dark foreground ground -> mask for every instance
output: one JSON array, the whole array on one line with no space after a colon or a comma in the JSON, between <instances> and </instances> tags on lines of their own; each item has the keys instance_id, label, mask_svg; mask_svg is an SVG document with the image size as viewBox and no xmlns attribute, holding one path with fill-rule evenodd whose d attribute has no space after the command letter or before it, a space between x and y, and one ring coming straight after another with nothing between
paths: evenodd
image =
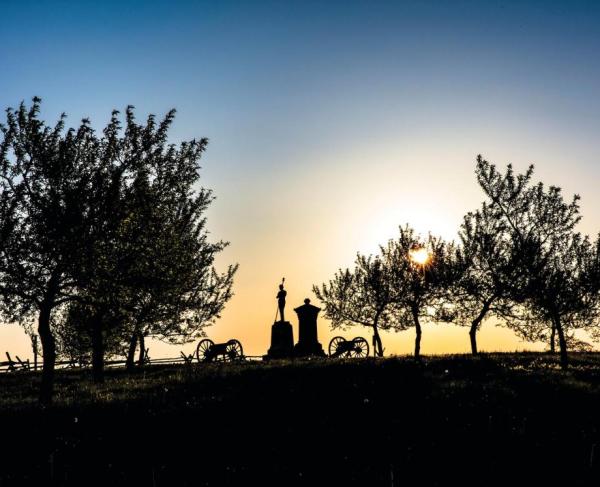
<instances>
[{"instance_id":1,"label":"dark foreground ground","mask_svg":"<svg viewBox=\"0 0 600 487\"><path fill-rule=\"evenodd\" d=\"M132 374L112 370L104 387L92 387L85 372L60 372L56 406L44 411L33 402L39 376L31 372L0 376L0 486L27 485L191 486L252 485L358 485L365 486L454 485L475 486L498 485L600 485L600 354L572 355L573 370L561 373L554 357L536 354L496 354L474 358L463 356L425 358L421 363L408 358L347 362L330 360L275 364L213 365L154 367Z\"/></svg>"}]
</instances>

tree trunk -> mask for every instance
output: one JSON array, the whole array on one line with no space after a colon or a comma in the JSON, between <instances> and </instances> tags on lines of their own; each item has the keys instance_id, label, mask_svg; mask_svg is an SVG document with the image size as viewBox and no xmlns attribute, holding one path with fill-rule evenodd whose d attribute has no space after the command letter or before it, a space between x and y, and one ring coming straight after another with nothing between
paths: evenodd
<instances>
[{"instance_id":1,"label":"tree trunk","mask_svg":"<svg viewBox=\"0 0 600 487\"><path fill-rule=\"evenodd\" d=\"M420 350L422 331L420 323L418 310L415 306L412 309L413 320L415 325L416 332L415 345L415 358L420 358Z\"/></svg>"},{"instance_id":2,"label":"tree trunk","mask_svg":"<svg viewBox=\"0 0 600 487\"><path fill-rule=\"evenodd\" d=\"M479 323L478 324L477 320L473 320L471 326L469 333L472 355L478 355L478 353L476 335Z\"/></svg>"},{"instance_id":3,"label":"tree trunk","mask_svg":"<svg viewBox=\"0 0 600 487\"><path fill-rule=\"evenodd\" d=\"M144 365L145 361L145 356L146 352L145 347L145 338L143 333L139 333L138 336L139 343L140 347L140 350L138 360L138 364L140 367Z\"/></svg>"},{"instance_id":4,"label":"tree trunk","mask_svg":"<svg viewBox=\"0 0 600 487\"><path fill-rule=\"evenodd\" d=\"M554 321L559 340L560 356L560 360L561 368L564 370L568 369L568 364L567 345L565 337L560 318L560 316L556 315L553 321Z\"/></svg>"},{"instance_id":5,"label":"tree trunk","mask_svg":"<svg viewBox=\"0 0 600 487\"><path fill-rule=\"evenodd\" d=\"M550 346L550 353L554 354L555 353L556 353L555 347L556 335L556 326L553 319L551 327Z\"/></svg>"},{"instance_id":6,"label":"tree trunk","mask_svg":"<svg viewBox=\"0 0 600 487\"><path fill-rule=\"evenodd\" d=\"M472 354L477 355L478 353L476 337L477 332L481 323L487 314L489 310L494 298L491 298L484 302L483 306L478 316L472 321L470 331L469 331L471 346Z\"/></svg>"},{"instance_id":7,"label":"tree trunk","mask_svg":"<svg viewBox=\"0 0 600 487\"><path fill-rule=\"evenodd\" d=\"M42 378L40 388L40 393L39 400L42 405L49 405L52 401L55 371L56 351L56 344L50 326L50 319L52 307L50 299L46 299L40 307L38 321L38 331L42 348L43 359Z\"/></svg>"},{"instance_id":8,"label":"tree trunk","mask_svg":"<svg viewBox=\"0 0 600 487\"><path fill-rule=\"evenodd\" d=\"M378 327L376 323L373 326L373 339L374 355L379 357L383 357L383 351L382 342L378 331Z\"/></svg>"},{"instance_id":9,"label":"tree trunk","mask_svg":"<svg viewBox=\"0 0 600 487\"><path fill-rule=\"evenodd\" d=\"M133 370L135 363L135 352L137 348L138 334L134 332L131 337L130 341L127 355L126 360L126 369L130 371Z\"/></svg>"},{"instance_id":10,"label":"tree trunk","mask_svg":"<svg viewBox=\"0 0 600 487\"><path fill-rule=\"evenodd\" d=\"M102 326L102 315L99 311L92 319L92 371L93 381L96 383L104 383L104 340Z\"/></svg>"}]
</instances>

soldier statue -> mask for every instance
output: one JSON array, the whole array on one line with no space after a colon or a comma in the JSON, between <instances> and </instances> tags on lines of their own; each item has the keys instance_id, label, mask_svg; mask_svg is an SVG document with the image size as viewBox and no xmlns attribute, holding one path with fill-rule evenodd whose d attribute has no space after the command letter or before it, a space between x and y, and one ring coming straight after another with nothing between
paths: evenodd
<instances>
[{"instance_id":1,"label":"soldier statue","mask_svg":"<svg viewBox=\"0 0 600 487\"><path fill-rule=\"evenodd\" d=\"M276 298L278 301L278 308L280 319L281 322L285 321L284 316L284 310L286 301L286 297L287 293L284 289L284 285L283 285L285 278L284 278L279 286L279 291L277 294Z\"/></svg>"},{"instance_id":2,"label":"soldier statue","mask_svg":"<svg viewBox=\"0 0 600 487\"><path fill-rule=\"evenodd\" d=\"M263 358L264 360L277 359L284 359L292 357L294 344L292 326L289 322L285 321L284 312L287 292L284 289L285 277L279 286L279 291L276 296L277 302L277 310L275 316L275 321L271 328L271 346L266 354ZM279 314L279 320L276 319Z\"/></svg>"}]
</instances>

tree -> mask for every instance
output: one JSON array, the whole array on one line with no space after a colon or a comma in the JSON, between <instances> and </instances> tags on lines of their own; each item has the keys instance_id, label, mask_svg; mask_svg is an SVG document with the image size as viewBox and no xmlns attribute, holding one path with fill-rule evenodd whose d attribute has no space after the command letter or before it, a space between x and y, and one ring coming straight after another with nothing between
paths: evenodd
<instances>
[{"instance_id":1,"label":"tree","mask_svg":"<svg viewBox=\"0 0 600 487\"><path fill-rule=\"evenodd\" d=\"M454 256L453 262L455 278L448 290L448 303L451 309L449 320L461 326L468 326L472 354L477 355L477 334L484 320L491 316L503 317L510 316L515 305L511 298L511 292L514 282L519 280L521 271L514 261L514 251L511 239L507 238L507 230L505 222L484 202L479 210L467 213L464 217L459 234L461 244Z\"/></svg>"},{"instance_id":2,"label":"tree","mask_svg":"<svg viewBox=\"0 0 600 487\"><path fill-rule=\"evenodd\" d=\"M22 102L18 110L7 109L6 124L1 124L0 159L0 290L3 299L4 317L10 321L25 322L37 317L38 328L43 356L43 368L40 395L41 403L49 403L52 396L56 347L51 325L53 311L70 300L76 291L75 283L67 271L69 259L75 254L82 231L83 209L81 198L90 187L89 162L97 143L88 121L84 120L77 130L71 129L64 133L64 113L53 128L39 119L40 99L35 97L29 110Z\"/></svg>"},{"instance_id":3,"label":"tree","mask_svg":"<svg viewBox=\"0 0 600 487\"><path fill-rule=\"evenodd\" d=\"M508 325L522 337L529 340L542 339L550 340L552 350L555 339L555 333L558 337L562 367L567 369L568 363L567 351L570 345L579 342L573 334L575 330L585 328L593 320L595 308L594 303L595 297L589 290L585 284L587 268L591 258L591 245L588 238L578 233L571 233L553 243L549 250L538 241L533 245L527 268L530 273L525 312L515 320L508 320Z\"/></svg>"},{"instance_id":4,"label":"tree","mask_svg":"<svg viewBox=\"0 0 600 487\"><path fill-rule=\"evenodd\" d=\"M341 327L357 324L372 328L374 352L377 356L382 357L384 352L379 330L390 328L392 324L390 310L393 289L390 277L380 258L371 256L367 257L357 254L354 270L338 270L333 279L319 287L313 285L313 291L317 297L324 305L325 317L331 320L333 329Z\"/></svg>"},{"instance_id":5,"label":"tree","mask_svg":"<svg viewBox=\"0 0 600 487\"><path fill-rule=\"evenodd\" d=\"M534 323L551 323L552 329L551 334L557 333L560 350L561 367L568 368L567 344L568 331L583 326L593 307L593 300L585 283L586 266L590 259L590 240L573 230L580 220L578 195L574 195L570 203L564 201L560 188L553 186L546 187L540 182L534 185L530 182L534 166L529 167L526 173L515 176L510 164L504 174L498 172L494 166L478 156L476 172L478 181L489 200L490 209L495 213L495 217L506 223L507 239L512 240L514 265L523 271L512 285L511 298L523 307L524 313L507 323L515 329L519 329L525 337L535 337L534 327L522 325Z\"/></svg>"},{"instance_id":6,"label":"tree","mask_svg":"<svg viewBox=\"0 0 600 487\"><path fill-rule=\"evenodd\" d=\"M407 225L400 228L400 237L396 240L390 240L387 245L381 247L381 258L392 287L392 299L395 318L394 325L397 330L407 329L411 327L415 327L415 346L414 351L415 357L419 358L420 354L423 320L433 319L434 309L439 306L444 295L444 291L452 281L453 268L451 264L451 257L454 251L454 245L445 243L441 238L430 235L424 240L417 235L412 228Z\"/></svg>"},{"instance_id":7,"label":"tree","mask_svg":"<svg viewBox=\"0 0 600 487\"><path fill-rule=\"evenodd\" d=\"M208 243L205 227L204 211L213 200L212 194L206 189L194 194L192 186L197 182L191 179L185 184L172 185L171 181L178 181L173 177L145 181L142 185L145 203L137 204L143 210L128 220L128 229L125 241L131 246L130 253L136 255L144 248L150 264L135 268L130 274L131 281L128 287L128 318L132 328L128 358L131 363L137 341L143 349L143 337L150 336L172 343L184 343L199 337L204 327L212 323L217 318L232 295L232 285L237 266L229 266L223 274L216 273L213 265L216 254L225 248L226 242Z\"/></svg>"},{"instance_id":8,"label":"tree","mask_svg":"<svg viewBox=\"0 0 600 487\"><path fill-rule=\"evenodd\" d=\"M207 140L184 142L179 148L167 144L167 133L174 116L173 110L158 124L151 115L144 126L136 123L132 108L127 107L125 131L121 131L116 112L105 132L106 144L121 164L113 164L110 158L95 173L95 188L88 200L86 227L91 231L85 236L86 252L80 261L72 259L72 272L78 282L80 302L91 309L86 321L91 340L94 377L98 382L103 380L104 341L121 335L124 327L130 351L138 340L143 350L143 338L150 334L169 341L181 343L194 339L217 318L232 295L232 283L237 266L230 266L224 274L217 273L213 266L215 256L226 247L226 242L210 243L207 237L205 211L214 198L209 190L196 188L199 181L198 161L207 144Z\"/></svg>"},{"instance_id":9,"label":"tree","mask_svg":"<svg viewBox=\"0 0 600 487\"><path fill-rule=\"evenodd\" d=\"M51 402L57 342L51 325L65 319L64 326L77 322L81 337L88 331L96 377L101 380L106 337L127 325L140 296L154 295L156 303L175 314L168 329L198 330L216 316L230 296L235 265L222 275L212 269L213 257L227 244L207 242L202 213L211 200L210 191L192 189L198 178L198 161L207 144L207 139L167 145L167 133L174 116L173 110L158 124L151 115L144 126L136 123L132 106L126 110L126 127L122 132L117 110L99 137L86 119L77 129L64 130L64 114L53 128L39 119L40 100L35 97L29 110L23 102L17 111L8 108L6 125L1 125L0 160L0 286L5 317L13 321L25 322L36 315L43 355L43 368L40 398L45 404ZM138 236L139 225L132 223L150 215L145 232Z\"/></svg>"}]
</instances>

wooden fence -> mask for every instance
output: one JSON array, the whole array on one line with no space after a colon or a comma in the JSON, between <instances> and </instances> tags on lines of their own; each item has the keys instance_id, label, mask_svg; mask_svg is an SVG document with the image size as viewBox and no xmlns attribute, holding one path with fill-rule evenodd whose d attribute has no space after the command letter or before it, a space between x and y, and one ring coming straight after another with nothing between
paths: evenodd
<instances>
[{"instance_id":1,"label":"wooden fence","mask_svg":"<svg viewBox=\"0 0 600 487\"><path fill-rule=\"evenodd\" d=\"M35 371L41 371L42 367L41 361L36 360L32 363L30 359L22 360L17 354L14 361L9 352L6 352L7 361L0 361L0 373ZM145 365L157 365L186 364L198 363L194 355L186 355L182 352L180 357L150 359L148 356L145 361ZM80 363L76 361L63 361L55 361L55 369L86 369L91 368L91 363ZM110 360L105 362L105 368L116 368L125 367L127 361L123 360ZM249 361L257 361L262 360L262 356L244 356L242 360Z\"/></svg>"}]
</instances>

